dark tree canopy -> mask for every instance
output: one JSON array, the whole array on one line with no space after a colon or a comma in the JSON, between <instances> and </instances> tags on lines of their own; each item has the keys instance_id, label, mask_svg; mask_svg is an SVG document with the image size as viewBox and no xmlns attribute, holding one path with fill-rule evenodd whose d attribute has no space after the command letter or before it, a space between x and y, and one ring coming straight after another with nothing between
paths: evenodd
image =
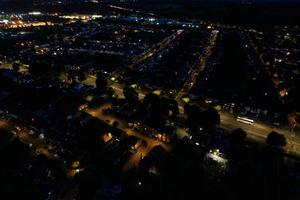
<instances>
[{"instance_id":1,"label":"dark tree canopy","mask_svg":"<svg viewBox=\"0 0 300 200\"><path fill-rule=\"evenodd\" d=\"M246 138L247 134L243 129L239 128L235 130L230 134L230 139L232 143L239 143L243 142Z\"/></svg>"},{"instance_id":2,"label":"dark tree canopy","mask_svg":"<svg viewBox=\"0 0 300 200\"><path fill-rule=\"evenodd\" d=\"M193 105L190 106L186 105L185 107L185 111L188 117L189 123L192 126L190 127L196 128L200 126L206 127L207 128L211 128L219 124L220 122L220 116L218 112L215 109L211 108L210 108L206 110L202 110L199 106Z\"/></svg>"},{"instance_id":3,"label":"dark tree canopy","mask_svg":"<svg viewBox=\"0 0 300 200\"><path fill-rule=\"evenodd\" d=\"M12 64L12 68L16 71L18 71L20 68L20 63L15 62Z\"/></svg>"},{"instance_id":4,"label":"dark tree canopy","mask_svg":"<svg viewBox=\"0 0 300 200\"><path fill-rule=\"evenodd\" d=\"M123 91L123 93L125 97L125 98L129 104L135 103L139 100L138 95L138 93L131 87L125 87Z\"/></svg>"},{"instance_id":5,"label":"dark tree canopy","mask_svg":"<svg viewBox=\"0 0 300 200\"><path fill-rule=\"evenodd\" d=\"M106 90L107 86L107 81L105 77L101 74L99 74L101 73L97 74L96 84L96 88L101 91L102 91Z\"/></svg>"},{"instance_id":6,"label":"dark tree canopy","mask_svg":"<svg viewBox=\"0 0 300 200\"><path fill-rule=\"evenodd\" d=\"M269 145L282 147L286 145L287 143L285 136L274 131L273 131L268 135L267 140L266 140Z\"/></svg>"}]
</instances>

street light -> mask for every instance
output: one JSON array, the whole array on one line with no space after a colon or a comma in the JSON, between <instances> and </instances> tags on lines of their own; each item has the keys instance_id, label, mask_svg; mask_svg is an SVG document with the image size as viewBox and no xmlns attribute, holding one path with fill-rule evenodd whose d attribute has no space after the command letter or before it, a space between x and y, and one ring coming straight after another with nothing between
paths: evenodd
<instances>
[{"instance_id":1,"label":"street light","mask_svg":"<svg viewBox=\"0 0 300 200\"><path fill-rule=\"evenodd\" d=\"M142 186L142 182L140 181L139 180L137 184L139 188L140 187Z\"/></svg>"}]
</instances>

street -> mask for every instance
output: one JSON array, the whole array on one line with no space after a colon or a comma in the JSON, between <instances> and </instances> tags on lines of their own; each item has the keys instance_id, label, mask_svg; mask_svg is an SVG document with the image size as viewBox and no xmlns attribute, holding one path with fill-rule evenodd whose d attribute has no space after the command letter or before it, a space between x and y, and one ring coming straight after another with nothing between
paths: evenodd
<instances>
[{"instance_id":1,"label":"street","mask_svg":"<svg viewBox=\"0 0 300 200\"><path fill-rule=\"evenodd\" d=\"M96 109L86 109L86 112L91 115L95 117L96 117L102 121L107 122L109 121L111 124L114 120L119 122L118 128L123 131L129 136L134 136L142 140L146 141L147 145L145 146L140 146L133 155L131 155L127 162L123 167L123 171L127 171L135 166L137 166L141 158L148 154L155 146L160 145L166 150L170 150L171 146L163 142L147 136L137 131L133 130L129 128L128 124L125 120L117 118L112 115L103 113L103 110L110 108L112 106L109 104L105 104L100 107Z\"/></svg>"},{"instance_id":2,"label":"street","mask_svg":"<svg viewBox=\"0 0 300 200\"><path fill-rule=\"evenodd\" d=\"M227 112L220 112L221 119L221 123L220 127L223 128L228 131L231 132L236 129L241 128L245 131L247 132L248 136L256 141L261 142L265 142L267 137L270 132L275 131L281 134L283 134L286 138L288 143L286 147L286 149L287 153L291 153L300 155L300 137L299 133L292 133L286 128L276 127L272 127L264 123L259 122L255 122L254 125L250 125L238 122L235 117L231 114Z\"/></svg>"},{"instance_id":3,"label":"street","mask_svg":"<svg viewBox=\"0 0 300 200\"><path fill-rule=\"evenodd\" d=\"M266 139L268 134L273 130L285 135L287 139L288 143L287 147L287 152L289 152L300 155L300 135L298 132L292 133L288 130L288 128L273 127L269 126L265 123L259 122L261 123L256 122L253 126L241 123L237 121L236 120L236 119L232 114L227 112L222 111L219 113L221 117L221 123L220 127L230 132L236 129L241 128L247 132L248 136L249 137L259 142L265 142ZM114 83L110 86L112 87L119 98L124 98L122 85L115 83ZM180 113L183 114L184 112L184 107L182 104L181 100L178 100ZM137 91L141 100L145 96L145 92L143 91L137 90ZM187 133L182 133L182 131L180 131L181 135L187 135ZM94 78L93 83L95 80Z\"/></svg>"},{"instance_id":4,"label":"street","mask_svg":"<svg viewBox=\"0 0 300 200\"><path fill-rule=\"evenodd\" d=\"M189 94L189 92L192 88L197 80L198 77L201 72L206 66L207 59L209 58L216 43L217 38L218 34L218 31L212 31L208 44L208 45L206 48L204 55L200 55L198 63L196 63L196 65L189 75L186 81L183 86L179 91L177 94L175 99L179 102L181 102L181 98L188 94Z\"/></svg>"},{"instance_id":5,"label":"street","mask_svg":"<svg viewBox=\"0 0 300 200\"><path fill-rule=\"evenodd\" d=\"M164 49L168 46L176 39L185 32L183 31L185 30L177 30L175 33L170 36L166 38L162 41L160 43L156 44L145 52L143 53L141 57L138 57L134 58L132 64L131 63L128 67L132 69L137 65L149 58L153 56L155 54L163 49Z\"/></svg>"}]
</instances>

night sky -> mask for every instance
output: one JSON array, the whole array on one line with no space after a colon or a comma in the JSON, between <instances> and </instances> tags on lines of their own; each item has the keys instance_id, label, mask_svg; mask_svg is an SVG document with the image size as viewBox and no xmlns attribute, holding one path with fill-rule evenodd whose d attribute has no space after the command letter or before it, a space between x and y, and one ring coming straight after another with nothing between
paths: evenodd
<instances>
[{"instance_id":1,"label":"night sky","mask_svg":"<svg viewBox=\"0 0 300 200\"><path fill-rule=\"evenodd\" d=\"M201 3L202 2L208 3L209 2L222 2L226 3L227 2L244 3L263 3L268 2L273 3L271 2L278 3L282 3L295 2L299 2L300 4L300 0L139 0L142 1L148 1L163 2L161 3L168 2L197 2ZM12 2L23 1L25 0L0 0L0 2Z\"/></svg>"}]
</instances>

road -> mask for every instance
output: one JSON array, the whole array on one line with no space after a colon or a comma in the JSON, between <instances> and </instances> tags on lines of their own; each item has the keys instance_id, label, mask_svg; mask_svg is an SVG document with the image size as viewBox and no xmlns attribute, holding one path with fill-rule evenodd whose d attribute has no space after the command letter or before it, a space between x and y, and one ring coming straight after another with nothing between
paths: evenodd
<instances>
[{"instance_id":1,"label":"road","mask_svg":"<svg viewBox=\"0 0 300 200\"><path fill-rule=\"evenodd\" d=\"M8 130L10 126L8 121L1 119L0 122L0 129L4 130Z\"/></svg>"},{"instance_id":2,"label":"road","mask_svg":"<svg viewBox=\"0 0 300 200\"><path fill-rule=\"evenodd\" d=\"M29 133L33 130L23 125L8 119L9 119L9 117L3 118L4 117L0 118L0 129L5 130L10 132L12 131L18 136L19 140L25 144L29 145L33 154L38 155L43 154L52 160L59 160L63 163L64 162L63 158L60 158L56 156L54 152L50 152L50 148L51 149L55 148L55 141L51 141L51 144L49 139L38 137L39 133L40 132L36 132L37 129L35 127L35 131L34 135ZM76 194L76 186L75 184L71 184L66 191L66 193L63 198L65 200L73 200ZM67 176L72 182L76 173L83 170L84 169L79 169L67 168L66 171ZM19 126L18 130L15 128Z\"/></svg>"},{"instance_id":3,"label":"road","mask_svg":"<svg viewBox=\"0 0 300 200\"><path fill-rule=\"evenodd\" d=\"M237 122L235 117L231 114L227 112L220 112L221 119L221 123L220 127L230 132L238 128L242 128L243 130L247 132L249 138L253 139L260 142L265 142L267 137L270 132L275 131L281 134L284 134L287 139L288 145L287 143L286 149L287 153L290 153L300 155L300 133L290 132L288 128L276 127L271 126L261 122L255 122L254 125L249 125L238 122Z\"/></svg>"},{"instance_id":4,"label":"road","mask_svg":"<svg viewBox=\"0 0 300 200\"><path fill-rule=\"evenodd\" d=\"M0 63L0 69L14 70L13 69L12 67L13 63L14 62L10 62L2 60L1 62L0 60L1 65ZM18 72L23 73L29 72L28 71L28 66L23 64L21 64L19 68Z\"/></svg>"},{"instance_id":5,"label":"road","mask_svg":"<svg viewBox=\"0 0 300 200\"><path fill-rule=\"evenodd\" d=\"M163 49L164 49L168 46L181 35L184 33L184 30L177 30L176 32L159 43L154 45L140 56L133 59L133 63L128 66L131 70L132 69L139 64L147 59L151 57L155 54Z\"/></svg>"},{"instance_id":6,"label":"road","mask_svg":"<svg viewBox=\"0 0 300 200\"><path fill-rule=\"evenodd\" d=\"M284 97L286 94L286 90L282 90L284 91L282 92L278 90L278 84L279 85L281 81L277 78L273 76L268 63L266 63L262 57L263 55L259 53L258 48L253 41L254 40L252 40L250 35L247 35L249 42L260 61L262 65L266 71L269 77L272 81L274 85L274 86L278 91L278 95L281 97Z\"/></svg>"},{"instance_id":7,"label":"road","mask_svg":"<svg viewBox=\"0 0 300 200\"><path fill-rule=\"evenodd\" d=\"M265 123L261 122L256 122L253 126L241 123L236 121L236 118L230 113L223 111L219 113L221 117L221 123L220 127L230 132L238 128L241 128L247 132L249 138L253 139L259 142L265 142L266 139L268 134L273 130L285 135L288 141L287 150L287 152L289 152L300 155L300 133L298 132L291 133L288 128L284 128L274 127L270 126ZM114 83L110 86L112 87L119 98L124 98L122 85L117 83ZM184 113L184 107L181 100L179 100L178 99L180 115ZM137 90L140 99L143 99L146 93L146 92L139 90ZM178 130L181 136L182 135L187 136L188 134L183 130Z\"/></svg>"},{"instance_id":8,"label":"road","mask_svg":"<svg viewBox=\"0 0 300 200\"><path fill-rule=\"evenodd\" d=\"M12 69L12 63L11 62L7 62L1 61L3 63L0 64L0 68L5 69Z\"/></svg>"},{"instance_id":9,"label":"road","mask_svg":"<svg viewBox=\"0 0 300 200\"><path fill-rule=\"evenodd\" d=\"M124 86L123 84L118 83L110 81L109 82L109 87L111 87L114 91L118 98L124 98L123 90ZM83 84L89 86L96 87L96 76L92 75L89 75L85 80L81 82ZM147 93L147 92L141 90L137 90L138 94L140 99L143 99Z\"/></svg>"},{"instance_id":10,"label":"road","mask_svg":"<svg viewBox=\"0 0 300 200\"><path fill-rule=\"evenodd\" d=\"M268 134L273 130L285 135L286 139L287 137L288 144L286 148L287 152L289 152L300 155L300 133L292 133L286 128L278 128L272 127L266 124L261 122L259 123L255 123L253 126L244 124L237 122L235 118L232 114L225 112L220 112L221 119L221 123L220 127L230 132L238 128L242 128L248 133L248 137L260 142L265 142ZM199 58L198 64L191 73L185 84L176 96L176 100L178 101L179 105L179 110L182 115L184 112L184 108L181 99L186 93L187 95L197 79L198 76L205 66L207 59L211 53L216 41L218 33L217 31L213 31L211 36L207 47L204 55ZM119 98L124 98L123 91L123 85L116 83L112 83L111 86ZM85 82L90 85L94 85L96 77L89 77ZM144 97L147 92L139 90L137 90L140 100ZM187 133L183 130L179 130L180 135L187 135Z\"/></svg>"},{"instance_id":11,"label":"road","mask_svg":"<svg viewBox=\"0 0 300 200\"><path fill-rule=\"evenodd\" d=\"M47 139L43 137L39 137L39 132L34 131L31 129L27 127L12 121L4 118L0 118L0 129L6 130L10 132L13 131L18 137L20 141L26 144L30 145L31 148L36 155L43 154L47 156L48 158L52 159L56 159L54 155L54 154L49 152L49 149L53 149L54 147L51 143L47 142ZM18 130L15 128L19 126Z\"/></svg>"},{"instance_id":12,"label":"road","mask_svg":"<svg viewBox=\"0 0 300 200\"><path fill-rule=\"evenodd\" d=\"M116 118L116 117L110 114L104 114L103 111L104 110L112 107L111 106L110 104L105 104L95 109L86 109L86 111L85 112L105 122L107 122L111 124L114 120L119 122L118 128L123 131L129 136L134 136L138 138L147 142L147 146L141 146L137 149L135 153L130 156L130 157L123 167L123 171L127 171L132 168L138 165L138 164L142 157L143 157L149 153L155 146L160 145L166 150L168 151L171 149L170 145L156 139L146 136L143 134L130 128L129 127L127 122L123 119Z\"/></svg>"},{"instance_id":13,"label":"road","mask_svg":"<svg viewBox=\"0 0 300 200\"><path fill-rule=\"evenodd\" d=\"M132 69L133 69L138 65L148 59L152 57L157 53L166 48L174 41L180 36L184 33L184 30L180 30L182 29L176 31L176 32L169 36L165 38L160 42L156 44L155 44L140 55L136 56L132 59L132 63L127 66L127 68ZM115 77L119 77L120 75L126 68L122 68L124 69L119 69L114 71L112 74Z\"/></svg>"},{"instance_id":14,"label":"road","mask_svg":"<svg viewBox=\"0 0 300 200\"><path fill-rule=\"evenodd\" d=\"M206 66L207 59L209 58L212 53L212 51L215 46L218 34L218 31L214 30L216 31L212 31L208 44L208 45L205 50L204 55L200 55L199 60L196 64L196 65L189 75L186 81L183 86L176 95L176 97L175 99L179 102L181 102L181 98L188 94L196 82L199 75L204 69Z\"/></svg>"}]
</instances>

